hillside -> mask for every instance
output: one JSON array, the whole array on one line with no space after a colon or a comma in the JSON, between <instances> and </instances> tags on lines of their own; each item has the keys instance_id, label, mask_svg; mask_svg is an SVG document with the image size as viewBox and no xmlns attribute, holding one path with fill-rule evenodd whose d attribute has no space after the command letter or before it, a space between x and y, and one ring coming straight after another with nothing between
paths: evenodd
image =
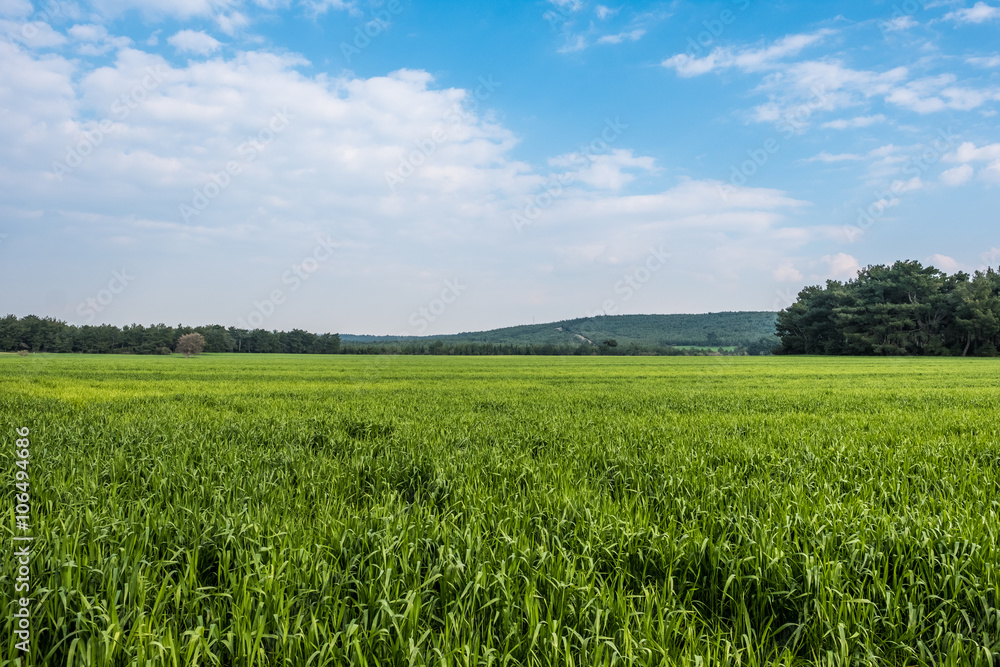
<instances>
[{"instance_id":1,"label":"hillside","mask_svg":"<svg viewBox=\"0 0 1000 667\"><path fill-rule=\"evenodd\" d=\"M621 345L632 343L645 346L681 345L712 346L728 346L755 341L775 334L775 312L747 311L698 314L600 316L560 321L551 323L515 326L485 331L433 336L373 336L341 334L343 343L389 343L413 340L455 342L474 342L517 345L576 344L588 340L598 344L603 340L614 339Z\"/></svg>"}]
</instances>

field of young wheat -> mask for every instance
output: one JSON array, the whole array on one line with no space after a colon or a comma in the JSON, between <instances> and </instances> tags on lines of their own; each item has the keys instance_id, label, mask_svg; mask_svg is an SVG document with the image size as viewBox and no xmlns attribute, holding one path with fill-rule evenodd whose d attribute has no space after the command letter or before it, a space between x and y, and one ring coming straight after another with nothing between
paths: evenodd
<instances>
[{"instance_id":1,"label":"field of young wheat","mask_svg":"<svg viewBox=\"0 0 1000 667\"><path fill-rule=\"evenodd\" d=\"M7 608L0 622L0 664L71 665L981 665L1000 664L1000 364L982 359L391 357L209 355L198 357L0 356L4 544L0 589ZM20 583L30 590L30 653L18 649ZM16 536L31 536L29 578L19 568ZM30 429L30 459L19 465L17 428ZM29 503L27 531L15 521ZM16 487L23 469L31 487Z\"/></svg>"}]
</instances>

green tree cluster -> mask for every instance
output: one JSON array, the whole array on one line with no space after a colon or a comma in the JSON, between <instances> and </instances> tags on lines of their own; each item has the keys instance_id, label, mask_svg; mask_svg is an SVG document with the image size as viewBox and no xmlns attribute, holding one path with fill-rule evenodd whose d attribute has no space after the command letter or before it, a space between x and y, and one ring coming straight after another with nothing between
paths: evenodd
<instances>
[{"instance_id":1,"label":"green tree cluster","mask_svg":"<svg viewBox=\"0 0 1000 667\"><path fill-rule=\"evenodd\" d=\"M825 286L807 286L798 295L796 302L778 314L776 326L781 345L778 351L785 354L997 356L1000 345L1000 274L990 268L972 275L962 272L949 275L932 266L924 267L920 262L907 260L888 265L871 265L860 271L857 278L844 282L829 280Z\"/></svg>"},{"instance_id":2,"label":"green tree cluster","mask_svg":"<svg viewBox=\"0 0 1000 667\"><path fill-rule=\"evenodd\" d=\"M10 314L0 319L0 351L61 352L137 354L157 354L175 349L179 340L187 334L198 333L205 339L205 352L292 353L333 354L340 351L340 338L338 334L314 334L297 328L289 332L227 328L220 325L209 325L194 327L179 325L172 327L162 324L146 326L134 324L119 328L113 325L77 326L51 318L42 318L32 315L20 318Z\"/></svg>"}]
</instances>

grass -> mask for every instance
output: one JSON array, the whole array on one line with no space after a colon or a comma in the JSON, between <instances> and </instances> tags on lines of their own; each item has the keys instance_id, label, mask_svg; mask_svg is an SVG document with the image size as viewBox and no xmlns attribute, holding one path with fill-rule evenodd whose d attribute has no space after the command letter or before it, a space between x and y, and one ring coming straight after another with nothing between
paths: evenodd
<instances>
[{"instance_id":1,"label":"grass","mask_svg":"<svg viewBox=\"0 0 1000 667\"><path fill-rule=\"evenodd\" d=\"M8 436L0 457L5 475L14 476L14 427L32 428L32 665L996 665L1000 660L1000 519L1000 366L991 360L689 357L653 358L470 358L207 355L199 358L32 355L0 358L0 425ZM17 664L9 612L0 621L0 665ZM13 598L15 559L0 562L0 591ZM3 485L7 535L13 531L14 486Z\"/></svg>"}]
</instances>

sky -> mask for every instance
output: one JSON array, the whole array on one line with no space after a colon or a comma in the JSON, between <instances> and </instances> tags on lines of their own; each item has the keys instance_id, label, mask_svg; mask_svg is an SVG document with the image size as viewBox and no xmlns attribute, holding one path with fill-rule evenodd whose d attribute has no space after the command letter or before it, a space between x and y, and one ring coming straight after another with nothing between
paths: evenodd
<instances>
[{"instance_id":1,"label":"sky","mask_svg":"<svg viewBox=\"0 0 1000 667\"><path fill-rule=\"evenodd\" d=\"M75 324L201 324L362 334L420 335L468 331L605 314L686 313L785 309L803 286L853 278L863 266L912 258L950 273L1000 266L997 196L1000 183L1000 1L807 2L742 0L611 3L576 0L424 2L405 0L0 0L0 313L52 317Z\"/></svg>"}]
</instances>

